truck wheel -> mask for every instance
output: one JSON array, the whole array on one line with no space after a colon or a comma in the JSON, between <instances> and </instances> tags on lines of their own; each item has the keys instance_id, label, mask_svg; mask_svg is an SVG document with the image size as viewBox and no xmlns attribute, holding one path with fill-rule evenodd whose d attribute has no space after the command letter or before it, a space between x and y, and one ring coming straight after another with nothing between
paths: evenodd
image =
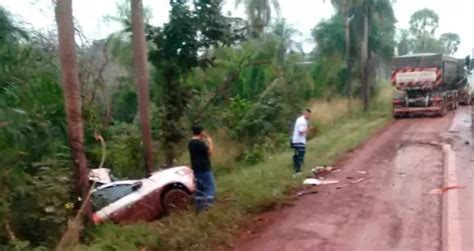
<instances>
[{"instance_id":1,"label":"truck wheel","mask_svg":"<svg viewBox=\"0 0 474 251\"><path fill-rule=\"evenodd\" d=\"M444 104L443 103L442 109L440 113L440 117L444 117L448 112L448 107Z\"/></svg>"},{"instance_id":2,"label":"truck wheel","mask_svg":"<svg viewBox=\"0 0 474 251\"><path fill-rule=\"evenodd\" d=\"M440 111L436 113L436 116L440 117L444 117L445 116L447 112L448 106L445 106L447 105L443 102L441 105L441 107Z\"/></svg>"},{"instance_id":3,"label":"truck wheel","mask_svg":"<svg viewBox=\"0 0 474 251\"><path fill-rule=\"evenodd\" d=\"M162 202L162 206L165 214L170 214L175 212L184 210L189 209L191 202L191 198L189 194L185 191L182 189L176 188L168 191L164 194Z\"/></svg>"}]
</instances>

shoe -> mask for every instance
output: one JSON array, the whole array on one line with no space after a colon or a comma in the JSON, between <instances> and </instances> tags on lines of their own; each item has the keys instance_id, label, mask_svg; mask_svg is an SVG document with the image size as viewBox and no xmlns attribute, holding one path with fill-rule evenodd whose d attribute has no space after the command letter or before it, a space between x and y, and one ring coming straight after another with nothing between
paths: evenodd
<instances>
[{"instance_id":1,"label":"shoe","mask_svg":"<svg viewBox=\"0 0 474 251\"><path fill-rule=\"evenodd\" d=\"M293 177L298 177L302 175L302 172L295 172L297 173L293 174Z\"/></svg>"}]
</instances>

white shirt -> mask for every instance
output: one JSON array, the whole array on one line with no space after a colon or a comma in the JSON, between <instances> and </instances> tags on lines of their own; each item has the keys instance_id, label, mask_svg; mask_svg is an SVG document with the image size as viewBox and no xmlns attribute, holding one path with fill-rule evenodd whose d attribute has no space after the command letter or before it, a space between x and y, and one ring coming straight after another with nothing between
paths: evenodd
<instances>
[{"instance_id":1,"label":"white shirt","mask_svg":"<svg viewBox=\"0 0 474 251\"><path fill-rule=\"evenodd\" d=\"M296 144L298 143L302 144L306 144L306 137L307 133L308 123L304 116L300 116L296 121L295 125L294 126L294 130L292 139L292 143Z\"/></svg>"}]
</instances>

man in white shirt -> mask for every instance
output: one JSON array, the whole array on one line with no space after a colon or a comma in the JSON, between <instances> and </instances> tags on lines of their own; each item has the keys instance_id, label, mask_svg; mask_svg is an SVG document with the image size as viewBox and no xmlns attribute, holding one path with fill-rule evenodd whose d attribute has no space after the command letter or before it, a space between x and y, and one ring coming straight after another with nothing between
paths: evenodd
<instances>
[{"instance_id":1,"label":"man in white shirt","mask_svg":"<svg viewBox=\"0 0 474 251\"><path fill-rule=\"evenodd\" d=\"M311 115L311 109L305 109L303 115L298 118L295 123L294 128L292 139L291 143L293 148L294 148L295 152L293 156L293 167L296 174L299 175L301 174L301 169L304 159L306 143L306 138L307 134L310 129L309 124L309 119Z\"/></svg>"}]
</instances>

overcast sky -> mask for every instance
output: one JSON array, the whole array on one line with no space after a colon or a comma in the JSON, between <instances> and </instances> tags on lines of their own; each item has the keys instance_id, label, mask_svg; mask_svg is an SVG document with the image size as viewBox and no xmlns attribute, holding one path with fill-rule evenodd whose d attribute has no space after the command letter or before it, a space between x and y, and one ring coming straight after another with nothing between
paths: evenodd
<instances>
[{"instance_id":1,"label":"overcast sky","mask_svg":"<svg viewBox=\"0 0 474 251\"><path fill-rule=\"evenodd\" d=\"M445 32L453 32L460 35L462 42L457 56L465 56L471 53L474 43L474 34L472 26L472 17L474 13L474 0L395 0L394 7L398 28L408 28L408 22L411 15L416 11L423 8L433 9L440 17L440 24L437 32L438 36ZM91 39L102 38L121 28L119 24L104 22L104 15L114 15L116 11L116 0L73 0L73 12L87 38ZM280 0L282 15L292 25L304 34L298 40L305 41L310 40L310 31L320 20L329 18L334 12L329 0ZM49 29L54 28L54 14L50 0L0 0L0 4L15 15L21 17L21 21L28 23L39 29ZM167 21L169 8L169 0L143 0L144 5L151 7L153 14L152 24L160 25ZM243 9L234 9L234 0L228 0L223 9L226 14L230 10L234 16L243 16ZM306 52L312 48L312 44L306 43L305 48Z\"/></svg>"}]
</instances>

